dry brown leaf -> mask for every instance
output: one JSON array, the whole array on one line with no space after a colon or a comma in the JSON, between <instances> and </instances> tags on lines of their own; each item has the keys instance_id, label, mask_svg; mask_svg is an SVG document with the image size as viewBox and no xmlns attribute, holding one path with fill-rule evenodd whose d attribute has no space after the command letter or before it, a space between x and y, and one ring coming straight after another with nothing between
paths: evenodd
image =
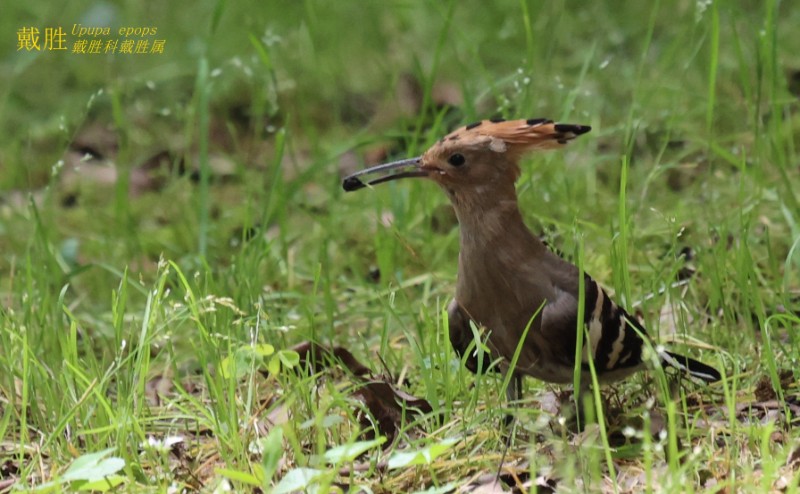
<instances>
[{"instance_id":1,"label":"dry brown leaf","mask_svg":"<svg viewBox=\"0 0 800 494\"><path fill-rule=\"evenodd\" d=\"M99 160L112 160L116 157L119 146L119 140L117 134L111 127L97 123L93 123L83 128L75 137L70 145L71 150L82 156L89 155L94 159Z\"/></svg>"},{"instance_id":2,"label":"dry brown leaf","mask_svg":"<svg viewBox=\"0 0 800 494\"><path fill-rule=\"evenodd\" d=\"M758 381L754 393L755 397L759 402L764 402L777 399L777 394L773 388L770 378L766 375L762 375Z\"/></svg>"},{"instance_id":3,"label":"dry brown leaf","mask_svg":"<svg viewBox=\"0 0 800 494\"><path fill-rule=\"evenodd\" d=\"M173 166L177 167L176 173L180 175L184 174L186 170L185 159L181 156L177 156L169 150L163 150L152 155L131 171L129 181L129 193L133 198L149 191L157 191L162 189L166 184L168 179L173 173Z\"/></svg>"},{"instance_id":4,"label":"dry brown leaf","mask_svg":"<svg viewBox=\"0 0 800 494\"><path fill-rule=\"evenodd\" d=\"M145 387L145 396L151 406L159 406L164 398L172 392L173 386L172 376L171 378L170 371L147 380Z\"/></svg>"},{"instance_id":5,"label":"dry brown leaf","mask_svg":"<svg viewBox=\"0 0 800 494\"><path fill-rule=\"evenodd\" d=\"M399 389L382 376L373 376L370 370L356 359L349 350L339 346L331 348L311 342L304 342L291 347L299 354L301 365L315 372L341 364L363 383L352 393L369 409L370 417L359 413L359 420L369 436L373 417L381 434L387 437L387 444L391 443L397 432L405 412L427 414L432 413L433 408L427 400L415 397Z\"/></svg>"}]
</instances>

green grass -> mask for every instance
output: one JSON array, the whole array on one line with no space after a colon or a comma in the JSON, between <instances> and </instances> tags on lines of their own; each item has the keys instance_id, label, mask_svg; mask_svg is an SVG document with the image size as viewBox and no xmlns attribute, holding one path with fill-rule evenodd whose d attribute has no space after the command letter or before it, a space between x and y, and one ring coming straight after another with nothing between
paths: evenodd
<instances>
[{"instance_id":1,"label":"green grass","mask_svg":"<svg viewBox=\"0 0 800 494\"><path fill-rule=\"evenodd\" d=\"M542 475L561 491L652 492L798 492L798 401L800 238L798 95L788 82L800 67L795 37L800 15L789 2L442 2L202 2L190 8L131 1L120 4L82 3L4 6L0 33L0 253L0 488L70 491L75 489L165 492L174 489L280 489L448 492L503 470L528 483ZM406 180L347 195L340 190L341 169L417 154L456 125L494 116L513 118L547 117L594 127L565 150L527 158L517 190L529 226L616 294L617 301L640 314L653 336L726 371L724 382L702 387L651 370L602 391L601 421L576 435L553 414L554 387L526 379L522 406L507 406L502 378L470 375L449 347L445 309L454 291L459 237L434 184ZM164 55L98 58L78 54L16 51L16 31L24 26L91 25L93 21L114 26L157 26L168 47ZM399 388L432 404L432 414L405 414L387 439L363 403L364 380L331 363L302 373L292 346L305 340L347 349L375 375L390 375ZM128 193L143 163L164 150L168 157L158 189ZM82 139L96 152L106 149L91 130L110 127L112 149L83 162ZM117 169L119 177L105 184L88 178L92 171ZM509 410L518 418L512 432L500 427ZM688 266L695 271L686 283L675 283Z\"/></svg>"}]
</instances>

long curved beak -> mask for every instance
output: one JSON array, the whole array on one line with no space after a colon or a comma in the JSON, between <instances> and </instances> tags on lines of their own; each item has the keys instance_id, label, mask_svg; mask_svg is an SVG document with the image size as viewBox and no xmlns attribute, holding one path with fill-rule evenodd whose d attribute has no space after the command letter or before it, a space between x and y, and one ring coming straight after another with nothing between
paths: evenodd
<instances>
[{"instance_id":1,"label":"long curved beak","mask_svg":"<svg viewBox=\"0 0 800 494\"><path fill-rule=\"evenodd\" d=\"M428 176L428 171L421 168L421 157L416 157L379 165L359 171L344 178L342 185L344 190L347 192L358 190L365 187L402 178L415 177L424 177ZM381 172L387 172L404 168L410 168L409 170L391 174L371 180L365 183L359 177L369 174Z\"/></svg>"}]
</instances>

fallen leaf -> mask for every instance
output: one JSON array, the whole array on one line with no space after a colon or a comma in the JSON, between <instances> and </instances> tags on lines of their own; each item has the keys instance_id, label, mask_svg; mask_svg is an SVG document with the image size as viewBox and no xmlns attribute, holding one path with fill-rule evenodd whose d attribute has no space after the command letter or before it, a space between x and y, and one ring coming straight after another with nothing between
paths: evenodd
<instances>
[{"instance_id":1,"label":"fallen leaf","mask_svg":"<svg viewBox=\"0 0 800 494\"><path fill-rule=\"evenodd\" d=\"M115 131L109 126L97 123L93 123L88 125L78 132L69 147L73 151L81 156L88 155L97 160L114 159L118 151L119 145L119 140Z\"/></svg>"},{"instance_id":2,"label":"fallen leaf","mask_svg":"<svg viewBox=\"0 0 800 494\"><path fill-rule=\"evenodd\" d=\"M184 157L176 154L169 150L163 150L154 154L145 160L131 171L129 181L129 193L131 197L135 197L149 191L157 191L163 189L170 177L174 175L183 175L186 171L186 166Z\"/></svg>"},{"instance_id":3,"label":"fallen leaf","mask_svg":"<svg viewBox=\"0 0 800 494\"><path fill-rule=\"evenodd\" d=\"M356 388L353 395L363 403L370 412L370 416L359 414L358 419L369 437L375 419L378 431L391 443L397 432L406 412L414 414L429 414L433 412L433 408L427 400L413 396L399 389L383 376L374 376L370 370L355 358L349 350L339 346L331 348L311 342L304 342L291 347L299 356L300 367L309 369L313 372L318 372L324 368L329 368L340 363L354 376L362 381L362 385Z\"/></svg>"},{"instance_id":4,"label":"fallen leaf","mask_svg":"<svg viewBox=\"0 0 800 494\"><path fill-rule=\"evenodd\" d=\"M758 381L755 389L754 394L757 400L763 402L777 399L777 394L773 388L770 378L766 375L762 375Z\"/></svg>"},{"instance_id":5,"label":"fallen leaf","mask_svg":"<svg viewBox=\"0 0 800 494\"><path fill-rule=\"evenodd\" d=\"M172 379L168 372L152 378L145 384L145 395L148 401L151 406L159 406L161 403L163 398L167 396L172 392L173 386Z\"/></svg>"}]
</instances>

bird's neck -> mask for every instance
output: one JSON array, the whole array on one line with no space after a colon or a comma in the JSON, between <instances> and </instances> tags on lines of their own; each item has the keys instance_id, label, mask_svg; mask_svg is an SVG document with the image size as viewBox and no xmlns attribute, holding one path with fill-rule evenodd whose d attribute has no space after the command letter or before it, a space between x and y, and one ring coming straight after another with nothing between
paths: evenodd
<instances>
[{"instance_id":1,"label":"bird's neck","mask_svg":"<svg viewBox=\"0 0 800 494\"><path fill-rule=\"evenodd\" d=\"M462 255L485 257L481 254L489 252L497 254L502 252L504 257L519 258L520 262L527 256L536 255L545 247L539 239L532 234L523 221L513 183L506 189L490 189L471 191L467 199L463 200L457 196L451 198L460 226L460 249ZM495 255L489 258L499 258Z\"/></svg>"},{"instance_id":2,"label":"bird's neck","mask_svg":"<svg viewBox=\"0 0 800 494\"><path fill-rule=\"evenodd\" d=\"M512 186L511 190L498 195L494 189L490 194L470 194L468 201L452 200L460 225L460 242L456 291L456 299L460 305L468 310L473 318L483 324L492 324L493 305L487 298L487 293L502 299L504 306L519 309L527 303L527 294L516 289L530 280L518 280L519 276L526 276L520 266L533 266L546 248L538 238L532 234L523 221L516 197L516 193Z\"/></svg>"}]
</instances>

